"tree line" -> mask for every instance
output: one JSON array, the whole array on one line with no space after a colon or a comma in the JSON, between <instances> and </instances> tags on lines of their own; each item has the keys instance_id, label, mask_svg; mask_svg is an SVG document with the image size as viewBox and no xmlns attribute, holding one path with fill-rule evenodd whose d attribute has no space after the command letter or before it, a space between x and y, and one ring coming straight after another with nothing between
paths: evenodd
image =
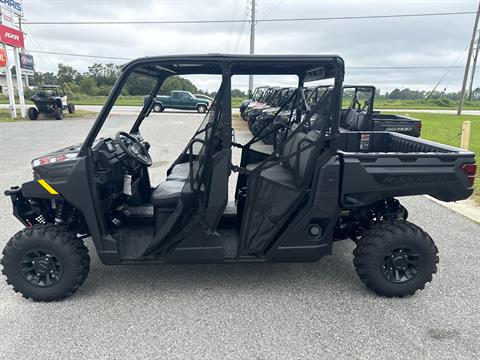
<instances>
[{"instance_id":1,"label":"tree line","mask_svg":"<svg viewBox=\"0 0 480 360\"><path fill-rule=\"evenodd\" d=\"M67 84L74 94L93 96L107 96L119 75L122 67L122 65L95 63L92 66L88 67L88 71L82 73L71 66L63 64L58 64L57 72L36 72L30 84L34 86L46 85L47 84L60 85ZM378 88L376 96L378 99L395 100L434 100L447 102L460 100L460 92L432 91L426 91L412 90L408 88L402 89L397 88L382 95ZM123 90L122 96L141 96L149 94L154 85L155 80L139 75L134 74L129 79ZM178 76L173 76L166 79L159 93L162 95L168 94L173 90L182 90L214 96L215 92L209 93L198 88L188 79ZM232 97L238 97L247 98L246 93L238 89L232 89ZM473 92L473 99L480 99L480 88L476 88Z\"/></svg>"},{"instance_id":2,"label":"tree line","mask_svg":"<svg viewBox=\"0 0 480 360\"><path fill-rule=\"evenodd\" d=\"M119 75L122 67L121 65L96 63L89 67L87 72L82 73L71 66L63 64L58 64L58 68L56 73L50 72L36 72L29 84L33 86L50 85L62 85L67 84L68 88L76 95L103 96L107 96ZM132 74L128 80L123 90L122 95L127 96L141 96L149 94L154 86L155 80L136 74ZM158 94L163 95L169 94L173 90L181 90L208 95L215 95L215 92L210 94L206 91L199 89L188 79L178 76L171 76L165 80ZM232 92L232 96L246 97L245 93L235 88Z\"/></svg>"},{"instance_id":3,"label":"tree line","mask_svg":"<svg viewBox=\"0 0 480 360\"><path fill-rule=\"evenodd\" d=\"M447 93L446 90L440 91L426 91L412 90L408 88L402 89L396 88L390 92L386 92L384 95L380 95L380 98L391 100L413 100L444 99L452 101L456 101L460 100L460 92L451 92ZM480 88L476 88L472 94L474 99L478 99L480 96Z\"/></svg>"}]
</instances>

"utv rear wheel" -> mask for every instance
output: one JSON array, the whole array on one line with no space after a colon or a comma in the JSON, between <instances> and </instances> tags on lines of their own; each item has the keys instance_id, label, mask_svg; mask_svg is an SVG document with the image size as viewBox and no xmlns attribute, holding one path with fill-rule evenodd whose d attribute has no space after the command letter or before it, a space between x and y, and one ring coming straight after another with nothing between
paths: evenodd
<instances>
[{"instance_id":1,"label":"utv rear wheel","mask_svg":"<svg viewBox=\"0 0 480 360\"><path fill-rule=\"evenodd\" d=\"M432 275L437 272L438 256L438 250L430 236L419 227L406 221L399 220L380 224L366 232L359 242L354 252L354 264L358 275L368 288L374 291L379 295L390 297L402 297L406 295L413 295L418 289L423 289L426 283L432 281Z\"/></svg>"},{"instance_id":2,"label":"utv rear wheel","mask_svg":"<svg viewBox=\"0 0 480 360\"><path fill-rule=\"evenodd\" d=\"M30 120L37 120L38 118L38 110L35 108L34 107L30 107L28 110L28 116Z\"/></svg>"},{"instance_id":3,"label":"utv rear wheel","mask_svg":"<svg viewBox=\"0 0 480 360\"><path fill-rule=\"evenodd\" d=\"M59 107L58 107L54 109L54 113L53 114L55 119L58 120L62 120L64 115L63 113L63 109Z\"/></svg>"},{"instance_id":4,"label":"utv rear wheel","mask_svg":"<svg viewBox=\"0 0 480 360\"><path fill-rule=\"evenodd\" d=\"M15 292L20 292L25 298L44 302L61 300L73 294L83 283L89 273L90 259L87 249L81 240L77 238L75 234L59 226L50 224L48 225L37 225L23 230L14 235L4 248L1 263L3 267L2 273L6 276L8 284L12 285Z\"/></svg>"},{"instance_id":5,"label":"utv rear wheel","mask_svg":"<svg viewBox=\"0 0 480 360\"><path fill-rule=\"evenodd\" d=\"M205 105L198 105L197 108L198 113L205 113L207 110L207 106Z\"/></svg>"},{"instance_id":6,"label":"utv rear wheel","mask_svg":"<svg viewBox=\"0 0 480 360\"><path fill-rule=\"evenodd\" d=\"M68 109L69 114L71 114L75 113L75 105L73 103L69 103L67 106L67 111Z\"/></svg>"}]
</instances>

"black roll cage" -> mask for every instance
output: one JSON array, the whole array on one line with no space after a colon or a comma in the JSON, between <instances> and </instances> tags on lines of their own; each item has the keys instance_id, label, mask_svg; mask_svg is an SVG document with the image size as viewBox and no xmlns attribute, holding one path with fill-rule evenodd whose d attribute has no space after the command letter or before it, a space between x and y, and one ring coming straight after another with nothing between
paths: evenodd
<instances>
[{"instance_id":1,"label":"black roll cage","mask_svg":"<svg viewBox=\"0 0 480 360\"><path fill-rule=\"evenodd\" d=\"M360 91L365 92L369 92L370 93L369 104L366 112L369 117L373 112L375 96L376 94L376 87L371 85L344 85L343 87L343 91L350 89L353 89L354 91L353 97L351 102L349 106L350 109L356 100L358 103L357 97L357 93Z\"/></svg>"},{"instance_id":2,"label":"black roll cage","mask_svg":"<svg viewBox=\"0 0 480 360\"><path fill-rule=\"evenodd\" d=\"M92 145L105 122L115 102L131 74L136 74L154 78L157 82L143 108L135 122L130 132L137 132L141 124L151 109L152 102L165 79L170 76L181 75L207 74L227 76L242 75L296 75L299 79L299 86L303 86L305 77L310 81L326 79L334 79L335 100L333 106L334 110L332 128L332 135L338 134L339 128L339 121L344 73L344 62L341 57L334 55L321 56L313 55L230 55L211 54L207 55L191 55L147 57L134 60L126 64L123 68L96 120L88 134L80 150L79 156L90 155ZM230 94L230 89L225 90Z\"/></svg>"}]
</instances>

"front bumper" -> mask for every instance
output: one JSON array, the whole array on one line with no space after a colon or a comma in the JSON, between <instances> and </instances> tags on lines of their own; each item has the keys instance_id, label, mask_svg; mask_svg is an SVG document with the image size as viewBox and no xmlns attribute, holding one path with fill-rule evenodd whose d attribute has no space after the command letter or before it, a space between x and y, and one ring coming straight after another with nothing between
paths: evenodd
<instances>
[{"instance_id":1,"label":"front bumper","mask_svg":"<svg viewBox=\"0 0 480 360\"><path fill-rule=\"evenodd\" d=\"M43 223L41 213L39 213L37 209L35 209L31 201L25 198L22 192L22 188L18 186L14 186L4 192L5 195L10 197L12 204L13 210L13 214L21 223L27 227L30 227L38 223Z\"/></svg>"}]
</instances>

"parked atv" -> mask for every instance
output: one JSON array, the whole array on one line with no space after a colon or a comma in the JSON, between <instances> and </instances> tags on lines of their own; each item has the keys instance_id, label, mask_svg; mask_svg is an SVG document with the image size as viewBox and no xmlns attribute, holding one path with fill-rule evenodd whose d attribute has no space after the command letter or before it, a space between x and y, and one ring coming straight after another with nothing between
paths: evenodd
<instances>
[{"instance_id":1,"label":"parked atv","mask_svg":"<svg viewBox=\"0 0 480 360\"><path fill-rule=\"evenodd\" d=\"M392 132L339 132L344 64L339 56L317 56L227 55L211 54L140 58L125 65L106 103L82 144L65 148L33 160L33 179L6 191L12 202L13 214L25 226L6 243L1 261L7 282L25 297L38 301L52 301L66 298L79 289L89 273L90 258L83 239L91 238L99 259L105 264L135 264L313 262L332 253L334 241L351 238L356 244L353 261L358 275L368 288L383 296L400 297L413 294L431 281L438 264L437 249L432 239L425 231L407 220L408 212L395 197L427 194L443 201L454 201L468 198L472 194L476 168L474 154L468 151ZM232 131L231 93L231 77L264 74L298 76L297 95L310 82L325 80L334 85L297 123L288 122L286 136L276 150L259 151L250 146L261 138L255 137L246 144L235 143ZM155 170L149 151L148 132L142 125L154 107L156 95L168 76L184 76L190 74L221 75L222 81L211 109L198 129L166 173L166 180L158 184L151 183ZM106 123L113 105L130 78L140 76L153 79L150 95L138 117L133 117L130 126L109 137L98 133L111 126ZM235 201L229 201L229 178L237 171ZM233 146L241 150L241 160L237 163L232 155ZM301 113L303 104L300 100L293 112ZM255 276L262 276L260 269Z\"/></svg>"},{"instance_id":2,"label":"parked atv","mask_svg":"<svg viewBox=\"0 0 480 360\"><path fill-rule=\"evenodd\" d=\"M28 109L28 116L30 120L37 120L40 114L44 114L47 116L52 116L57 120L62 120L64 115L63 113L65 109L72 115L75 111L75 105L72 103L68 103L68 97L63 87L52 85L44 85L37 88L36 94L30 98L34 102L35 106Z\"/></svg>"}]
</instances>

